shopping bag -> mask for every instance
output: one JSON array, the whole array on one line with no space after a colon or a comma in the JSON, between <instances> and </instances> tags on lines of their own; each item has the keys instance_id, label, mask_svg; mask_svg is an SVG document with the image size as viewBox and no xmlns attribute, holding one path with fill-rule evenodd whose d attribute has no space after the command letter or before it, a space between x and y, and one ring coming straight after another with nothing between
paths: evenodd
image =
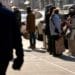
<instances>
[{"instance_id":1,"label":"shopping bag","mask_svg":"<svg viewBox=\"0 0 75 75\"><path fill-rule=\"evenodd\" d=\"M64 38L63 37L59 37L55 42L56 52L56 54L61 54L65 51L64 42Z\"/></svg>"},{"instance_id":2,"label":"shopping bag","mask_svg":"<svg viewBox=\"0 0 75 75\"><path fill-rule=\"evenodd\" d=\"M68 37L69 38L72 32L71 26L70 28L66 22L63 22L61 25L62 33L64 37Z\"/></svg>"},{"instance_id":3,"label":"shopping bag","mask_svg":"<svg viewBox=\"0 0 75 75\"><path fill-rule=\"evenodd\" d=\"M67 25L64 25L62 29L64 33L66 31L67 27Z\"/></svg>"},{"instance_id":4,"label":"shopping bag","mask_svg":"<svg viewBox=\"0 0 75 75\"><path fill-rule=\"evenodd\" d=\"M68 27L65 34L67 37L70 33L71 35L71 29L69 28Z\"/></svg>"},{"instance_id":5,"label":"shopping bag","mask_svg":"<svg viewBox=\"0 0 75 75\"><path fill-rule=\"evenodd\" d=\"M21 30L20 30L22 34L25 39L29 39L29 34L26 30L26 25L22 25L21 28Z\"/></svg>"},{"instance_id":6,"label":"shopping bag","mask_svg":"<svg viewBox=\"0 0 75 75\"><path fill-rule=\"evenodd\" d=\"M29 33L26 31L23 35L23 36L25 39L29 39Z\"/></svg>"}]
</instances>

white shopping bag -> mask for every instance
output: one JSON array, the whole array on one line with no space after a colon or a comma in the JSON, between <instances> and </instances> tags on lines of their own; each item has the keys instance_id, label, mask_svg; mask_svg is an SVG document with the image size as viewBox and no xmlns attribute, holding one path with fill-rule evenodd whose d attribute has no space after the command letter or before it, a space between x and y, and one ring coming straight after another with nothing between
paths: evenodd
<instances>
[{"instance_id":1,"label":"white shopping bag","mask_svg":"<svg viewBox=\"0 0 75 75\"><path fill-rule=\"evenodd\" d=\"M66 32L66 36L67 35L71 33L71 30L68 28Z\"/></svg>"},{"instance_id":2,"label":"white shopping bag","mask_svg":"<svg viewBox=\"0 0 75 75\"><path fill-rule=\"evenodd\" d=\"M63 31L66 31L67 27L67 26L66 24L63 28Z\"/></svg>"}]
</instances>

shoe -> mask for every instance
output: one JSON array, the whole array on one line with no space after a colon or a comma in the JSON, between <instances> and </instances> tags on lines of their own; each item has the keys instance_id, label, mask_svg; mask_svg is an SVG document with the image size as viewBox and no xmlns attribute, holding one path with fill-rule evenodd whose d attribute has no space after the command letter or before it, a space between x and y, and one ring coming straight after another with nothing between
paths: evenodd
<instances>
[{"instance_id":1,"label":"shoe","mask_svg":"<svg viewBox=\"0 0 75 75\"><path fill-rule=\"evenodd\" d=\"M62 53L60 54L53 54L54 57L59 57L63 54Z\"/></svg>"},{"instance_id":2,"label":"shoe","mask_svg":"<svg viewBox=\"0 0 75 75\"><path fill-rule=\"evenodd\" d=\"M35 49L35 45L34 46L33 44L32 49Z\"/></svg>"}]
</instances>

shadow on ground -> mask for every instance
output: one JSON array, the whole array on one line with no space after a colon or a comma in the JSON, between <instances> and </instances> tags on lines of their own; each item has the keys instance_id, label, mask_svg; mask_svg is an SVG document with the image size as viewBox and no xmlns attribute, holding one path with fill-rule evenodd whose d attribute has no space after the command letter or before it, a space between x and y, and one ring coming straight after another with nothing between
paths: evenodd
<instances>
[{"instance_id":1,"label":"shadow on ground","mask_svg":"<svg viewBox=\"0 0 75 75\"><path fill-rule=\"evenodd\" d=\"M25 52L32 52L32 50L28 49L24 49Z\"/></svg>"},{"instance_id":2,"label":"shadow on ground","mask_svg":"<svg viewBox=\"0 0 75 75\"><path fill-rule=\"evenodd\" d=\"M37 48L33 49L24 49L25 52L30 52L34 51L35 52L44 53L48 52L44 49L42 48Z\"/></svg>"},{"instance_id":3,"label":"shadow on ground","mask_svg":"<svg viewBox=\"0 0 75 75\"><path fill-rule=\"evenodd\" d=\"M62 59L66 61L70 61L75 62L75 56L68 56L63 54L63 55L58 58Z\"/></svg>"},{"instance_id":4,"label":"shadow on ground","mask_svg":"<svg viewBox=\"0 0 75 75\"><path fill-rule=\"evenodd\" d=\"M45 49L41 48L35 48L37 49L33 49L33 51L42 53L46 53L47 51Z\"/></svg>"}]
</instances>

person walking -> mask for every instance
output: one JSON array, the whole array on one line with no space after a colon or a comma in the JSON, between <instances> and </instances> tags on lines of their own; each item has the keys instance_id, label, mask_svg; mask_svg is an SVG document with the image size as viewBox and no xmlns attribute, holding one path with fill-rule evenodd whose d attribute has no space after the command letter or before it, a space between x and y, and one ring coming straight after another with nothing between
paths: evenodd
<instances>
[{"instance_id":1,"label":"person walking","mask_svg":"<svg viewBox=\"0 0 75 75\"><path fill-rule=\"evenodd\" d=\"M35 49L36 42L35 31L35 16L32 11L31 8L32 7L27 7L27 15L28 13L27 18L27 22L26 31L29 33L30 37L29 35L30 44L30 48Z\"/></svg>"},{"instance_id":2,"label":"person walking","mask_svg":"<svg viewBox=\"0 0 75 75\"><path fill-rule=\"evenodd\" d=\"M24 55L22 45L21 41L22 42L19 29L17 25L16 19L13 12L12 12L3 6L1 2L0 4L0 36L1 34L0 39L0 75L6 75L6 72L10 61L13 60L13 49L17 50L16 51L16 56L18 57L14 59L12 67L14 67L12 68L17 70L22 68L21 67L23 63L24 60L23 59Z\"/></svg>"}]
</instances>

